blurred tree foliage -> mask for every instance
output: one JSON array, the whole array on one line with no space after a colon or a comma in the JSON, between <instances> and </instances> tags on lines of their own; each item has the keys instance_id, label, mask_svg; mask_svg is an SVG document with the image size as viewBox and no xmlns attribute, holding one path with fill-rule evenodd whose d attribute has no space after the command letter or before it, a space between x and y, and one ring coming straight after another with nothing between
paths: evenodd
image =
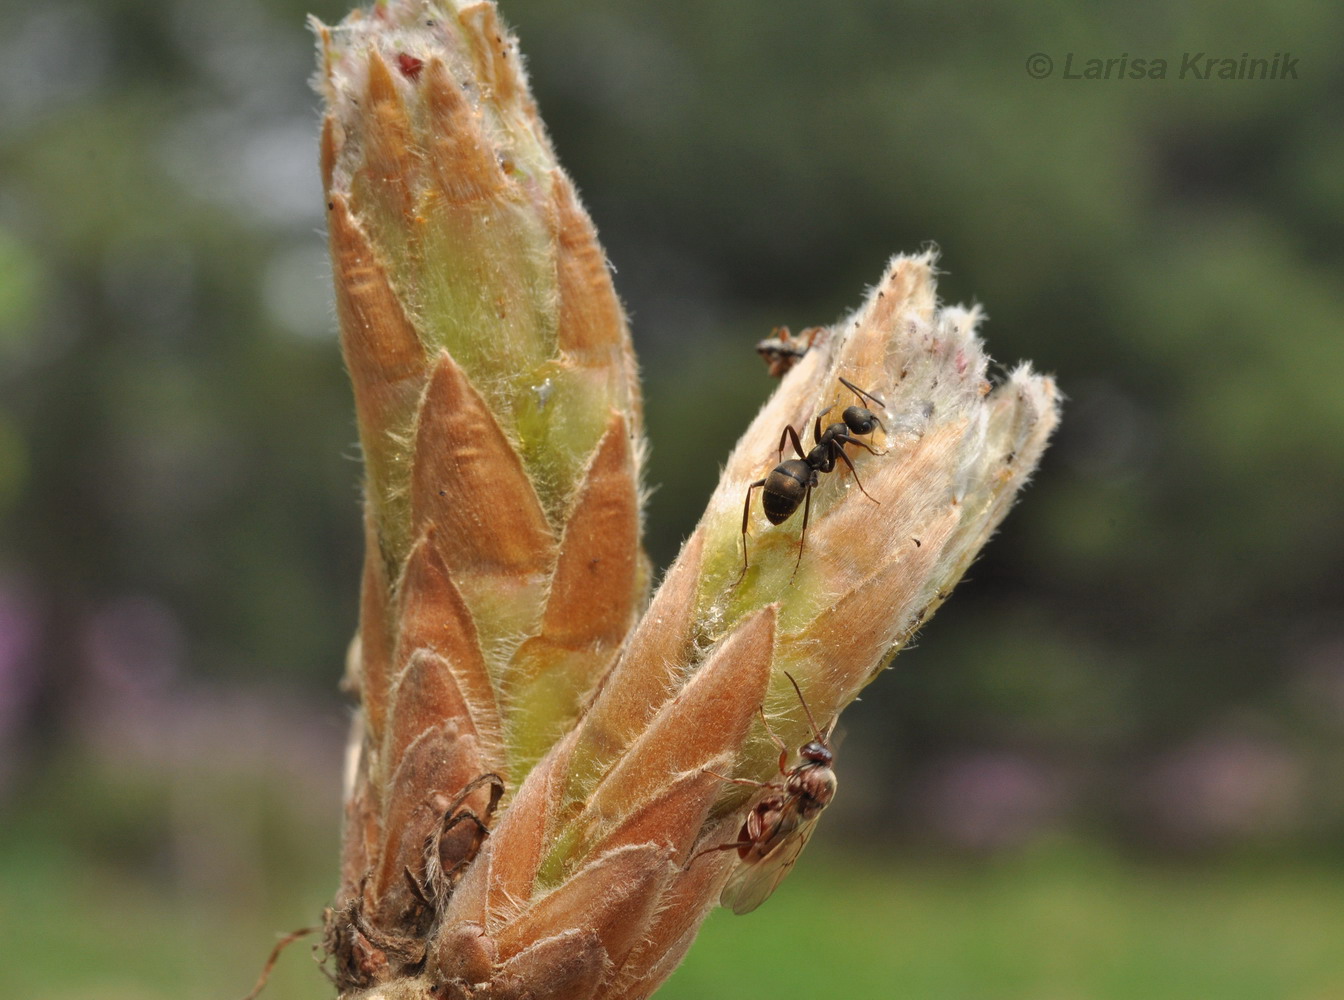
<instances>
[{"instance_id":1,"label":"blurred tree foliage","mask_svg":"<svg viewBox=\"0 0 1344 1000\"><path fill-rule=\"evenodd\" d=\"M828 323L856 303L888 254L935 241L945 249L944 295L987 304L989 345L1006 362L1032 357L1071 396L1059 442L1024 503L916 651L851 715L846 760L887 830L956 760L1013 760L1061 791L1041 801L1041 824L1078 822L1204 843L1221 837L1338 836L1344 825L1337 775L1344 748L1343 520L1344 214L1344 9L1325 0L1030 8L1000 0L959 8L925 2L625 4L502 0L503 13L519 31L543 112L597 222L630 310L644 368L653 456L649 546L664 565L694 522L738 430L771 388L750 346L774 325ZM337 2L66 1L9 9L0 50L0 578L11 634L0 673L11 707L8 738L34 750L68 737L74 704L98 689L98 617L129 596L153 602L179 638L170 668L193 680L334 685L354 622L360 536L353 421L329 308L305 12L335 22L345 11ZM1299 58L1299 79L1278 81L1061 80L1064 55L1180 59L1185 52ZM1033 52L1052 55L1055 75L1033 80L1024 65ZM1206 802L1212 822L1190 826L1180 802ZM1261 800L1225 794L1260 774Z\"/></svg>"}]
</instances>

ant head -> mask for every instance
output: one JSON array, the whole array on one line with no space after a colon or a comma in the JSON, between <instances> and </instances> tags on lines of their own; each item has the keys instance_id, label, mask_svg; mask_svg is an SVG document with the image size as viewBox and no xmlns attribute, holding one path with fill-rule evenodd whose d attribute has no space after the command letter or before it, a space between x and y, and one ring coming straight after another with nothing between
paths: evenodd
<instances>
[{"instance_id":1,"label":"ant head","mask_svg":"<svg viewBox=\"0 0 1344 1000\"><path fill-rule=\"evenodd\" d=\"M885 428L880 418L863 404L871 403L884 410L887 404L843 377L838 377L841 383L856 395L859 405L851 405L843 411L843 421L851 432L857 434L869 434L877 427Z\"/></svg>"},{"instance_id":2,"label":"ant head","mask_svg":"<svg viewBox=\"0 0 1344 1000\"><path fill-rule=\"evenodd\" d=\"M851 433L864 435L871 434L875 428L881 427L885 432L885 428L880 418L872 411L864 407L853 405L845 409L842 416L844 423Z\"/></svg>"},{"instance_id":3,"label":"ant head","mask_svg":"<svg viewBox=\"0 0 1344 1000\"><path fill-rule=\"evenodd\" d=\"M808 762L830 766L833 761L833 752L823 743L815 740L809 742L801 747L799 752L802 759Z\"/></svg>"}]
</instances>

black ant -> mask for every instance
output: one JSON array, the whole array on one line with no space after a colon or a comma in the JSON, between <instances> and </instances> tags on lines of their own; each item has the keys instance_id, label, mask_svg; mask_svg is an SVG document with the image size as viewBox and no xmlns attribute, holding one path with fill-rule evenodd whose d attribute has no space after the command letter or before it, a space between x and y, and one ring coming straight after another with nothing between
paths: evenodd
<instances>
[{"instance_id":1,"label":"black ant","mask_svg":"<svg viewBox=\"0 0 1344 1000\"><path fill-rule=\"evenodd\" d=\"M810 512L811 491L819 484L819 474L833 472L838 460L842 460L854 475L856 483L865 496L879 504L863 487L852 460L844 450L845 444L856 444L875 455L883 454L852 435L868 435L878 428L886 430L880 418L872 411L861 405L851 405L842 412L842 421L832 423L823 430L821 419L832 407L817 415L814 426L814 447L805 454L798 434L790 424L786 426L781 436L778 454L781 458L786 441L791 441L798 458L779 462L767 477L750 484L746 492L742 528L744 567L738 582L746 576L748 564L746 540L752 490L763 486L762 505L768 520L774 525L783 524L803 503L804 518L798 556L794 568L795 575L801 560ZM886 408L881 400L840 376L839 381L859 398L860 403L870 400L881 408Z\"/></svg>"}]
</instances>

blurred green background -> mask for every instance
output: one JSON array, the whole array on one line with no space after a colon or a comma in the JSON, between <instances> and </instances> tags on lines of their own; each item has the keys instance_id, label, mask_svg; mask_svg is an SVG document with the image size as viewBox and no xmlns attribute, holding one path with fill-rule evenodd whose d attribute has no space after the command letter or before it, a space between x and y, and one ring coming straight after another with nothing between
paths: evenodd
<instances>
[{"instance_id":1,"label":"blurred green background","mask_svg":"<svg viewBox=\"0 0 1344 1000\"><path fill-rule=\"evenodd\" d=\"M857 304L891 252L941 245L944 298L985 304L990 351L1055 372L1069 399L1061 432L1024 501L915 648L845 716L840 792L802 866L758 914L717 914L663 995L678 998L1344 998L1344 281L1344 9L1337 2L1130 4L686 2L674 5L504 0L555 142L597 222L631 315L645 374L652 457L648 546L663 566L690 529L738 432L773 387L751 347L774 326L829 323ZM339 759L349 713L334 690L354 621L360 545L356 432L335 338L315 157L316 109L304 13L340 19L337 0L59 0L0 8L0 995L21 1000L231 998L247 991L276 933L313 922L336 885ZM1177 79L1183 54L1296 58L1296 80ZM1072 58L1169 58L1168 80L1064 80ZM330 991L299 945L283 959L268 996L317 999ZM1035 52L1054 61L1044 80L1026 71Z\"/></svg>"}]
</instances>

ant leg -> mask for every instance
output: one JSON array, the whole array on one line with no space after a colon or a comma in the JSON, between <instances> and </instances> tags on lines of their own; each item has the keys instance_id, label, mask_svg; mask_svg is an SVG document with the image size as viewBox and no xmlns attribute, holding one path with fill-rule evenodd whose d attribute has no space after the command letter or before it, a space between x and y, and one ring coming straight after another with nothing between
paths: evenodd
<instances>
[{"instance_id":1,"label":"ant leg","mask_svg":"<svg viewBox=\"0 0 1344 1000\"><path fill-rule=\"evenodd\" d=\"M702 768L701 771L725 782L749 787L760 788L780 788L781 786L773 782L762 782L750 779L743 779L733 778L719 774L707 768Z\"/></svg>"},{"instance_id":2,"label":"ant leg","mask_svg":"<svg viewBox=\"0 0 1344 1000\"><path fill-rule=\"evenodd\" d=\"M504 781L498 774L488 772L475 777L463 787L456 798L444 812L440 820L439 838L459 821L459 816L469 816L485 831L485 824L469 810L458 813L471 794L484 785L490 784L490 799L483 812L486 820L490 819L504 792Z\"/></svg>"},{"instance_id":3,"label":"ant leg","mask_svg":"<svg viewBox=\"0 0 1344 1000\"><path fill-rule=\"evenodd\" d=\"M439 832L440 839L449 831L460 823L469 821L475 824L478 835L483 837L489 834L489 828L475 813L468 809L464 809L453 814L451 818L444 822Z\"/></svg>"},{"instance_id":4,"label":"ant leg","mask_svg":"<svg viewBox=\"0 0 1344 1000\"><path fill-rule=\"evenodd\" d=\"M855 479L856 483L867 498L880 505L880 501L877 500L870 495L863 486L852 461L843 448L841 444L837 441L835 444L836 453L845 463L849 468Z\"/></svg>"},{"instance_id":5,"label":"ant leg","mask_svg":"<svg viewBox=\"0 0 1344 1000\"><path fill-rule=\"evenodd\" d=\"M485 784L491 784L490 800L485 810L487 820L493 812L504 792L504 782L501 776L492 772L488 772L477 776L465 785L454 802L444 814L448 815L460 808L470 794Z\"/></svg>"},{"instance_id":6,"label":"ant leg","mask_svg":"<svg viewBox=\"0 0 1344 1000\"><path fill-rule=\"evenodd\" d=\"M749 520L750 505L752 490L765 485L766 479L761 479L749 485L746 494L742 525L742 546L744 563L742 572L732 586L736 587L745 577L748 567L747 538L747 531Z\"/></svg>"},{"instance_id":7,"label":"ant leg","mask_svg":"<svg viewBox=\"0 0 1344 1000\"><path fill-rule=\"evenodd\" d=\"M868 443L858 438L855 438L847 433L841 436L837 436L834 440L839 444L852 443L864 448L874 455L879 456L886 455L885 451L880 452L876 450Z\"/></svg>"},{"instance_id":8,"label":"ant leg","mask_svg":"<svg viewBox=\"0 0 1344 1000\"><path fill-rule=\"evenodd\" d=\"M810 500L813 487L810 484L806 489L804 512L804 517L798 555L796 559L794 571L790 578L791 582L796 576L801 561L801 557L805 543L806 532L810 514Z\"/></svg>"},{"instance_id":9,"label":"ant leg","mask_svg":"<svg viewBox=\"0 0 1344 1000\"><path fill-rule=\"evenodd\" d=\"M783 447L786 438L791 440L798 458L805 459L806 457L802 447L801 441L797 433L790 425L786 425L785 431L781 436L780 449L779 447L778 458L782 459Z\"/></svg>"},{"instance_id":10,"label":"ant leg","mask_svg":"<svg viewBox=\"0 0 1344 1000\"><path fill-rule=\"evenodd\" d=\"M822 419L834 408L833 404L818 412L816 416L813 433L814 433L814 445L820 444L822 433ZM800 452L800 457L805 457Z\"/></svg>"},{"instance_id":11,"label":"ant leg","mask_svg":"<svg viewBox=\"0 0 1344 1000\"><path fill-rule=\"evenodd\" d=\"M403 876L413 894L419 902L432 912L435 908L435 904L431 901L429 888L413 872L409 866L403 866Z\"/></svg>"},{"instance_id":12,"label":"ant leg","mask_svg":"<svg viewBox=\"0 0 1344 1000\"><path fill-rule=\"evenodd\" d=\"M755 842L750 840L723 844L702 849L691 857L682 870L687 872L691 865L699 858L704 855L726 850L737 849L753 846Z\"/></svg>"}]
</instances>

